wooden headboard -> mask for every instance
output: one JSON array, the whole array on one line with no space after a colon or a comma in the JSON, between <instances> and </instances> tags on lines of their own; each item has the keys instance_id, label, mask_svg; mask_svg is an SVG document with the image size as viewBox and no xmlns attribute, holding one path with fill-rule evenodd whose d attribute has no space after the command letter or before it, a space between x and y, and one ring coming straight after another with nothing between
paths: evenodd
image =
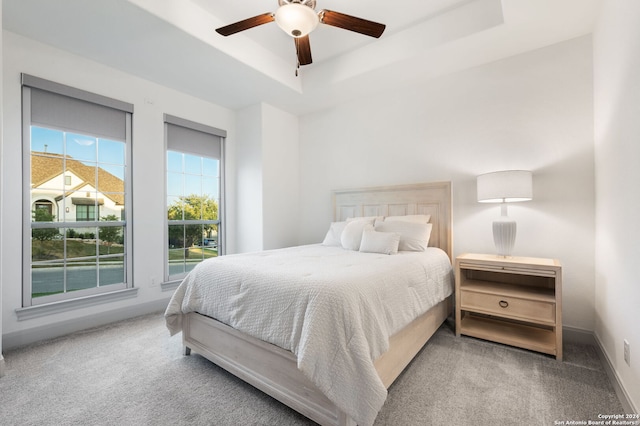
<instances>
[{"instance_id":1,"label":"wooden headboard","mask_svg":"<svg viewBox=\"0 0 640 426\"><path fill-rule=\"evenodd\" d=\"M334 221L342 221L350 217L377 216L390 216L416 214L430 214L433 227L429 242L429 246L439 247L446 252L451 260L453 255L452 244L452 195L450 182L429 183L337 190L333 191Z\"/></svg>"}]
</instances>

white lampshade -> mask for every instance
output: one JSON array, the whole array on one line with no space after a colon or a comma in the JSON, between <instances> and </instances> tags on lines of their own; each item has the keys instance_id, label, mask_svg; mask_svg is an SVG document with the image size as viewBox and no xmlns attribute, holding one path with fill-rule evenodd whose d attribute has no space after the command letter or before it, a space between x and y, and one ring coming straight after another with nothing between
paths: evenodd
<instances>
[{"instance_id":1,"label":"white lampshade","mask_svg":"<svg viewBox=\"0 0 640 426\"><path fill-rule=\"evenodd\" d=\"M310 7L305 5L294 3L289 4L285 4L279 7L275 14L275 20L278 26L287 34L294 37L301 37L306 35L315 29L319 22L319 18L316 12Z\"/></svg>"},{"instance_id":2,"label":"white lampshade","mask_svg":"<svg viewBox=\"0 0 640 426\"><path fill-rule=\"evenodd\" d=\"M508 170L483 174L477 177L477 201L490 203L527 201L532 199L532 174L530 171L518 170Z\"/></svg>"},{"instance_id":3,"label":"white lampshade","mask_svg":"<svg viewBox=\"0 0 640 426\"><path fill-rule=\"evenodd\" d=\"M532 199L532 175L531 171L515 170L487 173L477 177L477 198L478 202L489 203L502 203L501 210L501 216L493 222L493 232L494 242L498 255L505 256L510 256L514 247L516 234L516 222L507 216L507 208L505 203L510 202L527 201Z\"/></svg>"}]
</instances>

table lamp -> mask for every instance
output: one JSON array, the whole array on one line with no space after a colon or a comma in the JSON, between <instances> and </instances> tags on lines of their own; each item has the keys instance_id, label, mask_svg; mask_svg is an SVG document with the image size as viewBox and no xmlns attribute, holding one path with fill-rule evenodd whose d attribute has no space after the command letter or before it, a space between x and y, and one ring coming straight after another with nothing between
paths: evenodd
<instances>
[{"instance_id":1,"label":"table lamp","mask_svg":"<svg viewBox=\"0 0 640 426\"><path fill-rule=\"evenodd\" d=\"M501 203L501 216L493 222L493 236L498 255L503 256L510 256L514 246L516 234L516 222L507 216L507 203L512 202L527 201L532 199L532 174L530 171L518 170L508 170L483 174L477 177L477 198L478 202L487 203Z\"/></svg>"}]
</instances>

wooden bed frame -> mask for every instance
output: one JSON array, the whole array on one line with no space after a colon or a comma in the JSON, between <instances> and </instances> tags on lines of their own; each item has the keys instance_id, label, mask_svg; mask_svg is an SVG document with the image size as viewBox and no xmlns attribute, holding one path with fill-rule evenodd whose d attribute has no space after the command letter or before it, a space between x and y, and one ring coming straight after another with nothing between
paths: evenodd
<instances>
[{"instance_id":1,"label":"wooden bed frame","mask_svg":"<svg viewBox=\"0 0 640 426\"><path fill-rule=\"evenodd\" d=\"M183 342L185 355L189 355L192 349L206 358L250 384L323 426L327 425L354 426L355 422L330 401L297 369L297 357L291 352L238 331L212 318L195 313L188 313L183 319ZM430 214L433 226L429 245L442 248L452 259L451 219L451 182L419 184L333 191L334 219L340 221L349 217ZM415 320L390 338L390 349L377 359L374 364L383 383L388 388L451 313L452 309L451 296Z\"/></svg>"}]
</instances>

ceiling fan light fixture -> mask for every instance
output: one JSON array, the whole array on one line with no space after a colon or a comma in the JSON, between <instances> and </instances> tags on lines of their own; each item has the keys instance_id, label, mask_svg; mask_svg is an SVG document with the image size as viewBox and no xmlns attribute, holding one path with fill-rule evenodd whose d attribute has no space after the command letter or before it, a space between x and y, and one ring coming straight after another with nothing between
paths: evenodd
<instances>
[{"instance_id":1,"label":"ceiling fan light fixture","mask_svg":"<svg viewBox=\"0 0 640 426\"><path fill-rule=\"evenodd\" d=\"M275 20L278 26L287 34L296 38L305 36L315 29L319 22L319 18L316 12L311 7L296 3L292 3L290 4L285 4L279 7L275 14Z\"/></svg>"}]
</instances>

